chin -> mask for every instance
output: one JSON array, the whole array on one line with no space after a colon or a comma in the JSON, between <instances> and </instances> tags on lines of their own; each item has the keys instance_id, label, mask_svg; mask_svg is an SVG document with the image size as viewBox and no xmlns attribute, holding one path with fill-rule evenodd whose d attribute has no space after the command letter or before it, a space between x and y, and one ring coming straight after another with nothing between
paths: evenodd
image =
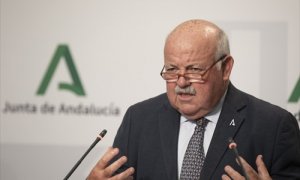
<instances>
[{"instance_id":1,"label":"chin","mask_svg":"<svg viewBox=\"0 0 300 180\"><path fill-rule=\"evenodd\" d=\"M179 108L179 111L183 116L188 117L194 117L197 113L198 112L192 111L190 110L192 109L183 109Z\"/></svg>"},{"instance_id":2,"label":"chin","mask_svg":"<svg viewBox=\"0 0 300 180\"><path fill-rule=\"evenodd\" d=\"M179 107L178 110L182 115L189 119L198 119L206 115L208 112L203 109L202 110L200 109L196 109L189 106L190 107Z\"/></svg>"}]
</instances>

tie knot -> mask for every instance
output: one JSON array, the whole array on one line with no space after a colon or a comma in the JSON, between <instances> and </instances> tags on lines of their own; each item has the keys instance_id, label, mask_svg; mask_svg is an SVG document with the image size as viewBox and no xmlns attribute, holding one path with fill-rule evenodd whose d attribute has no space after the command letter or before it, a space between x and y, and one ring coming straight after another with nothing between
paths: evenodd
<instances>
[{"instance_id":1,"label":"tie knot","mask_svg":"<svg viewBox=\"0 0 300 180\"><path fill-rule=\"evenodd\" d=\"M203 117L203 118L200 119L196 121L197 126L203 128L205 128L207 125L209 121L208 119L207 121L207 119Z\"/></svg>"}]
</instances>

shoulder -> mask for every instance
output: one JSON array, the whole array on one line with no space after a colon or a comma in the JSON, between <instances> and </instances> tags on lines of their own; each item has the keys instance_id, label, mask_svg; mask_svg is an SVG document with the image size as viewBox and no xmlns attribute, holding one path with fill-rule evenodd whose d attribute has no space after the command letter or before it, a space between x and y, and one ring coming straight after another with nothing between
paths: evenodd
<instances>
[{"instance_id":1,"label":"shoulder","mask_svg":"<svg viewBox=\"0 0 300 180\"><path fill-rule=\"evenodd\" d=\"M230 83L225 101L224 102L224 108L233 110L230 112L236 112L241 115L243 115L247 120L251 119L251 122L264 123L271 124L273 125L282 123L282 121L293 122L292 124L294 124L294 122L297 122L295 117L289 112L281 107L278 106L266 101L249 94L237 89L231 84Z\"/></svg>"},{"instance_id":2,"label":"shoulder","mask_svg":"<svg viewBox=\"0 0 300 180\"><path fill-rule=\"evenodd\" d=\"M140 111L152 109L152 110L157 109L159 109L163 107L168 107L170 106L166 93L164 93L159 95L142 101L132 105L129 108L129 110L138 110Z\"/></svg>"},{"instance_id":3,"label":"shoulder","mask_svg":"<svg viewBox=\"0 0 300 180\"><path fill-rule=\"evenodd\" d=\"M261 115L271 114L274 115L286 116L291 113L286 110L276 105L259 98L256 97L240 90L236 88L232 85L230 85L228 89L227 97L227 105L229 105L233 106L238 109L247 109L248 111L257 113Z\"/></svg>"},{"instance_id":4,"label":"shoulder","mask_svg":"<svg viewBox=\"0 0 300 180\"><path fill-rule=\"evenodd\" d=\"M164 93L157 96L141 101L130 106L127 110L125 114L125 118L135 119L136 118L140 118L142 117L143 119L150 118L154 118L157 113L158 113L165 108L172 108L168 100L166 93Z\"/></svg>"},{"instance_id":5,"label":"shoulder","mask_svg":"<svg viewBox=\"0 0 300 180\"><path fill-rule=\"evenodd\" d=\"M279 106L266 101L248 94L246 95L248 98L248 104L250 111L251 109L255 110L258 114L272 117L276 117L280 118L291 116L289 115L293 115L285 109Z\"/></svg>"}]
</instances>

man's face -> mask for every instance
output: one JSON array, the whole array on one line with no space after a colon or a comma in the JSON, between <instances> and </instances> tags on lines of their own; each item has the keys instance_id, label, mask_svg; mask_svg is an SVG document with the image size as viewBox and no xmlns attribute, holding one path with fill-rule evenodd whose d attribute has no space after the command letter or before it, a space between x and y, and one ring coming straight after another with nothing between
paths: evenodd
<instances>
[{"instance_id":1,"label":"man's face","mask_svg":"<svg viewBox=\"0 0 300 180\"><path fill-rule=\"evenodd\" d=\"M226 82L229 78L231 67L230 68L229 73L225 70L220 68L221 62L212 67L205 75L203 83L195 82L191 83L181 75L176 82L166 82L168 98L172 106L188 119L197 119L204 116L214 108L226 90ZM215 50L216 50L214 41L204 39L200 41L187 37L183 38L175 38L166 42L164 55L165 57L165 66L175 68L179 70L180 74L185 74L187 69L195 68L206 68L213 64L215 60ZM191 88L196 93L185 93L181 90L187 88ZM228 66L226 62L225 66ZM175 90L175 89L177 89L177 94Z\"/></svg>"}]
</instances>

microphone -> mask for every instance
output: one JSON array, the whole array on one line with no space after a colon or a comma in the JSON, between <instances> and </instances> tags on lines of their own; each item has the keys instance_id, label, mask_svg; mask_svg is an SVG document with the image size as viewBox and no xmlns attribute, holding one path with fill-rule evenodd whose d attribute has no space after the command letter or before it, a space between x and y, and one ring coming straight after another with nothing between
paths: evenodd
<instances>
[{"instance_id":1,"label":"microphone","mask_svg":"<svg viewBox=\"0 0 300 180\"><path fill-rule=\"evenodd\" d=\"M229 146L228 144L229 149L233 150L234 153L238 162L240 165L244 176L246 180L250 180L248 174L247 174L243 165L241 162L241 157L240 157L238 152L237 145L232 138L229 138Z\"/></svg>"},{"instance_id":2,"label":"microphone","mask_svg":"<svg viewBox=\"0 0 300 180\"><path fill-rule=\"evenodd\" d=\"M70 171L66 176L64 179L65 180L66 180L70 177L80 164L87 155L94 147L102 138L106 135L107 131L105 128L96 138L94 141L83 155L73 167Z\"/></svg>"}]
</instances>

